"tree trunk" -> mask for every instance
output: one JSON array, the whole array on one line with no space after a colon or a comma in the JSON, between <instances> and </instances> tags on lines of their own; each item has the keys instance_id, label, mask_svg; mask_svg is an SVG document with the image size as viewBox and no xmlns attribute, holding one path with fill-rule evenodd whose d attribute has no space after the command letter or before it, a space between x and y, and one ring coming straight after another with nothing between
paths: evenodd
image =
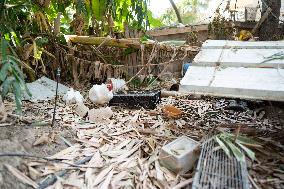
<instances>
[{"instance_id":1,"label":"tree trunk","mask_svg":"<svg viewBox=\"0 0 284 189\"><path fill-rule=\"evenodd\" d=\"M281 4L281 0L263 0L262 7L262 14L263 16L269 6L272 10L268 17L262 24L259 31L259 39L263 41L270 40L274 40L279 33L279 29L278 28L279 24L279 20Z\"/></svg>"},{"instance_id":2,"label":"tree trunk","mask_svg":"<svg viewBox=\"0 0 284 189\"><path fill-rule=\"evenodd\" d=\"M177 7L173 1L174 0L169 0L175 12L179 23L183 23L181 17L181 16Z\"/></svg>"}]
</instances>

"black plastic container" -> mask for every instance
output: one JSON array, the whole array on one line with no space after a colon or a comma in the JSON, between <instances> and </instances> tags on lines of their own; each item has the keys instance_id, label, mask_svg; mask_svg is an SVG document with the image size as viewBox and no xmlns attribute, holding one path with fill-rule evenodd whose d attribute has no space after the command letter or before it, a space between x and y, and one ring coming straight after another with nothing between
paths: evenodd
<instances>
[{"instance_id":1,"label":"black plastic container","mask_svg":"<svg viewBox=\"0 0 284 189\"><path fill-rule=\"evenodd\" d=\"M160 103L161 99L161 91L131 91L126 94L120 93L114 94L113 98L109 103L110 106L124 106L130 108L137 108L142 107L146 109L155 109L158 103Z\"/></svg>"}]
</instances>

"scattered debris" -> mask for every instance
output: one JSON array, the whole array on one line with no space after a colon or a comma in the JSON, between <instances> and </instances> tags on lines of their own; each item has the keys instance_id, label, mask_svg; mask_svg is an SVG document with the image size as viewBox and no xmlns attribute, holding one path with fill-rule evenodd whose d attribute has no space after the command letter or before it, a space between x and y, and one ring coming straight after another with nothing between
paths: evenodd
<instances>
[{"instance_id":1,"label":"scattered debris","mask_svg":"<svg viewBox=\"0 0 284 189\"><path fill-rule=\"evenodd\" d=\"M183 174L187 172L192 169L199 155L198 152L199 143L185 136L183 136L179 138L166 145L162 148L160 153L159 158L161 165L176 173Z\"/></svg>"},{"instance_id":2,"label":"scattered debris","mask_svg":"<svg viewBox=\"0 0 284 189\"><path fill-rule=\"evenodd\" d=\"M164 98L172 96L173 97L183 96L186 95L179 92L175 91L170 91L162 90L161 93L161 97Z\"/></svg>"},{"instance_id":3,"label":"scattered debris","mask_svg":"<svg viewBox=\"0 0 284 189\"><path fill-rule=\"evenodd\" d=\"M6 112L4 103L3 103L1 95L0 96L0 123L3 122L5 122L7 118L7 113Z\"/></svg>"},{"instance_id":4,"label":"scattered debris","mask_svg":"<svg viewBox=\"0 0 284 189\"><path fill-rule=\"evenodd\" d=\"M254 37L253 36L251 32L247 30L241 30L239 34L238 40L242 41L246 41L253 40Z\"/></svg>"},{"instance_id":5,"label":"scattered debris","mask_svg":"<svg viewBox=\"0 0 284 189\"><path fill-rule=\"evenodd\" d=\"M107 108L92 109L88 111L88 117L91 122L97 122L109 119L113 116L113 112L110 107L105 107Z\"/></svg>"},{"instance_id":6,"label":"scattered debris","mask_svg":"<svg viewBox=\"0 0 284 189\"><path fill-rule=\"evenodd\" d=\"M171 105L165 105L163 109L164 112L167 117L172 118L180 118L182 116L183 112L183 111L178 108Z\"/></svg>"},{"instance_id":7,"label":"scattered debris","mask_svg":"<svg viewBox=\"0 0 284 189\"><path fill-rule=\"evenodd\" d=\"M38 138L33 144L33 146L41 145L50 143L51 142L55 140L55 136L54 132L49 132L51 133L45 133Z\"/></svg>"},{"instance_id":8,"label":"scattered debris","mask_svg":"<svg viewBox=\"0 0 284 189\"><path fill-rule=\"evenodd\" d=\"M74 89L72 88L63 96L63 100L67 103L65 104L82 104L84 102L84 98L80 93L79 91L74 91Z\"/></svg>"},{"instance_id":9,"label":"scattered debris","mask_svg":"<svg viewBox=\"0 0 284 189\"><path fill-rule=\"evenodd\" d=\"M240 111L245 111L247 108L247 103L244 101L230 100L230 104L225 108L229 110Z\"/></svg>"},{"instance_id":10,"label":"scattered debris","mask_svg":"<svg viewBox=\"0 0 284 189\"><path fill-rule=\"evenodd\" d=\"M217 126L223 125L222 129L227 132L233 131L241 124L240 131L253 136L259 135L255 139L266 145L265 148L258 148L254 150L257 160L260 164L253 164L248 160L248 168L251 175L257 185L265 188L281 186L280 179L283 169L280 165L283 160L280 150L275 156L271 151L275 153L276 149L282 150L280 143L268 139L271 133L279 134L280 125L273 122L277 120L264 116L260 116L259 108L266 105L262 102L250 102L245 111L234 111L226 109L230 104L230 100L204 97L191 100L186 96L163 98L154 110L146 110L142 108L132 109L119 106L108 108L112 113L105 117L99 114L107 112L105 108L100 108L86 99L85 106L90 108L89 116L78 116L77 107L72 105L66 105L60 97L58 104L58 110L56 116L57 124L76 132L75 142L68 137L56 137L56 143L49 143L49 145L39 145L32 148L37 149L45 149L59 142L63 145L59 152L48 154L57 161L49 161L29 159L25 164L26 169L18 169L24 174L33 179L36 178L39 188L56 187L66 188L70 187L85 188L101 187L124 188L130 187L135 188L174 188L189 187L193 180L194 172L190 171L186 173L177 175L162 164L159 153L164 145L183 135L198 141L210 131ZM8 113L8 119L15 118L20 125L29 125L36 120L51 120L53 107L51 100L43 102L24 102L23 109L23 116L13 117ZM178 118L170 119L162 114L165 105L171 105L184 113ZM212 159L223 160L213 155L223 153L222 158L228 158L215 140L210 140L214 142ZM12 107L5 101L6 111L11 112ZM206 177L214 179L211 174L201 178L207 183ZM100 113L90 113L93 110L101 109ZM90 114L95 117L93 121L89 120ZM234 165L239 165L239 161L233 160ZM48 129L48 127L39 127L36 129ZM266 148L266 146L273 146L273 148ZM267 109L262 108L265 114ZM100 120L100 116L106 118ZM196 169L198 175L200 169ZM234 178L235 175L228 175ZM82 95L86 92L82 90ZM270 136L274 138L275 134ZM11 127L0 128L6 129ZM238 171L242 170L237 167Z\"/></svg>"},{"instance_id":11,"label":"scattered debris","mask_svg":"<svg viewBox=\"0 0 284 189\"><path fill-rule=\"evenodd\" d=\"M5 163L5 167L18 179L22 182L33 187L34 188L38 188L38 184L32 180L24 174L17 169L10 165L6 164Z\"/></svg>"},{"instance_id":12,"label":"scattered debris","mask_svg":"<svg viewBox=\"0 0 284 189\"><path fill-rule=\"evenodd\" d=\"M102 84L100 85L95 85L90 89L89 94L89 98L93 103L100 104L105 104L109 102L113 97L112 89L107 86L106 84Z\"/></svg>"}]
</instances>

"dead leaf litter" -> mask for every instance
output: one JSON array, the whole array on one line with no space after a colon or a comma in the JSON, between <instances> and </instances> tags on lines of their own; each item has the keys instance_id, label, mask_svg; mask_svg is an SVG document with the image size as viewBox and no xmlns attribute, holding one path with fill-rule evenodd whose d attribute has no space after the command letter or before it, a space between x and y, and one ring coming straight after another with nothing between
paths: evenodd
<instances>
[{"instance_id":1,"label":"dead leaf litter","mask_svg":"<svg viewBox=\"0 0 284 189\"><path fill-rule=\"evenodd\" d=\"M102 108L100 109L89 102L84 103L90 109L88 113L92 116L90 119L78 116L86 114L75 113L76 105L65 105L62 100L58 105L56 119L56 123L57 127L66 127L76 132L76 142L70 143L66 142L69 147L49 157L51 158L61 160L57 162L47 162L43 160L34 159L28 160L28 174L25 176L14 168L6 166L19 180L33 187L40 185L45 178L49 176L54 176L63 171L65 172L49 183L48 188L175 188L184 187L193 181L186 175L176 175L159 164L159 151L166 144L180 136L184 135L189 137L198 141L217 125L227 125L228 128L233 125L243 125L248 128L257 129L261 132L277 133L279 126L275 126L267 117L263 116L261 111L254 109L247 108L243 111L236 111L226 109L230 103L228 100L222 99L207 98L194 100L178 97L170 97L164 98L155 110L135 109L130 109L119 107L106 108L107 112ZM52 117L53 109L53 101L45 101L36 103L24 102L24 113L21 119L25 120L31 117L30 124L34 124L40 122L49 123ZM54 141L54 136L45 133L35 140L33 145L45 145ZM183 113L176 116L171 116L163 111L165 106L171 106ZM271 173L278 178L283 178L283 169L274 168L278 170ZM264 180L259 178L258 184L276 183L280 180ZM77 166L71 166L86 157L90 157L88 161ZM259 169L255 164L253 167L252 172ZM10 110L13 108L8 105L5 109ZM102 114L101 116L94 115L98 112Z\"/></svg>"}]
</instances>

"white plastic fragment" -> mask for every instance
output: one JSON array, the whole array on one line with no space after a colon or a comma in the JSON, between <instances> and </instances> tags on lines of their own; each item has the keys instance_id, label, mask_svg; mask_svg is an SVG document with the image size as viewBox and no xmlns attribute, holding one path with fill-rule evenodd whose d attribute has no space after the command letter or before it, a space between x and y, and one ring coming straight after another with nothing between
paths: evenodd
<instances>
[{"instance_id":1,"label":"white plastic fragment","mask_svg":"<svg viewBox=\"0 0 284 189\"><path fill-rule=\"evenodd\" d=\"M66 104L80 104L80 103L82 104L84 100L83 96L81 95L79 91L74 91L74 89L72 88L63 96L63 100L64 100Z\"/></svg>"},{"instance_id":2,"label":"white plastic fragment","mask_svg":"<svg viewBox=\"0 0 284 189\"><path fill-rule=\"evenodd\" d=\"M194 164L198 158L198 148L200 144L200 143L196 141L185 136L182 136L166 145L161 149L159 157L160 163L161 165L174 172L182 174L185 173L193 168Z\"/></svg>"}]
</instances>

